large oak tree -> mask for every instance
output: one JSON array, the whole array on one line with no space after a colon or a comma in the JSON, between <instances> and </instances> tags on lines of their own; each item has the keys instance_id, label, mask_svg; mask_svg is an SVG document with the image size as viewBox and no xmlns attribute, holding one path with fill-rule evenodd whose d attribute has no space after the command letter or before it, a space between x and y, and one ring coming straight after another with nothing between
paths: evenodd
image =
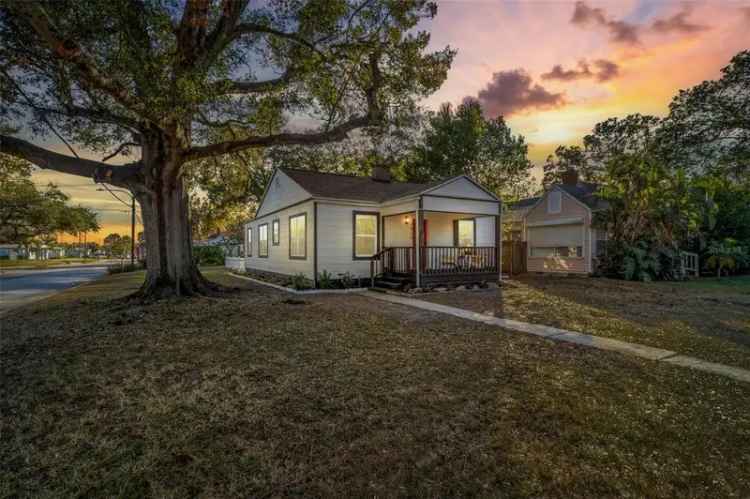
<instances>
[{"instance_id":1,"label":"large oak tree","mask_svg":"<svg viewBox=\"0 0 750 499\"><path fill-rule=\"evenodd\" d=\"M129 150L138 160L118 166L51 151L24 139L25 133L0 135L0 152L22 158L39 167L87 177L131 190L140 204L144 220L148 270L142 296L203 293L211 288L193 264L187 193L182 173L190 162L250 149L278 145L311 145L340 140L356 129L379 126L400 114L414 111L415 101L437 90L444 80L454 54L449 48L427 54L429 35L416 27L421 20L435 15L437 6L424 0L272 0L251 7L248 0L156 0L26 1L0 0L0 96L3 100L0 128L54 133L71 146L100 152L106 157ZM230 129L233 135L215 132Z\"/></svg>"}]
</instances>

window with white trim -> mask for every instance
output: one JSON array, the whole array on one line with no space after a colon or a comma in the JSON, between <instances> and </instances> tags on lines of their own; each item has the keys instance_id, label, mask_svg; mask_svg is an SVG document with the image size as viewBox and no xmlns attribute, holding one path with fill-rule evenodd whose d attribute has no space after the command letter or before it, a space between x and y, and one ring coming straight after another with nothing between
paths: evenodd
<instances>
[{"instance_id":1,"label":"window with white trim","mask_svg":"<svg viewBox=\"0 0 750 499\"><path fill-rule=\"evenodd\" d=\"M548 193L547 200L547 212L551 214L560 213L561 211L561 192L554 190Z\"/></svg>"}]
</instances>

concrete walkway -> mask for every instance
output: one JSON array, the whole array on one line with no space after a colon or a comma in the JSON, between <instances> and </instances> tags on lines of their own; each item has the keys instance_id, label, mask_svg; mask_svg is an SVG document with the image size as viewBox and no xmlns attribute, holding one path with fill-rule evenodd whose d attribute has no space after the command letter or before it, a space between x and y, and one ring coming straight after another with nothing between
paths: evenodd
<instances>
[{"instance_id":1,"label":"concrete walkway","mask_svg":"<svg viewBox=\"0 0 750 499\"><path fill-rule=\"evenodd\" d=\"M499 318L462 309L397 295L380 292L367 291L363 295L374 299L444 314L500 327L507 330L517 331L542 337L557 341L579 344L603 350L608 350L695 369L725 376L741 381L750 383L750 370L704 361L697 358L681 355L674 351L585 334L552 327Z\"/></svg>"}]
</instances>

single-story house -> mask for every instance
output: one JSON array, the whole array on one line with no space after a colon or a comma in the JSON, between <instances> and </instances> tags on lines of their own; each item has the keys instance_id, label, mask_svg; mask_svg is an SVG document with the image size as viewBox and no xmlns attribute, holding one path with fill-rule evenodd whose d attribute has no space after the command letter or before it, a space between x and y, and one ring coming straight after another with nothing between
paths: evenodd
<instances>
[{"instance_id":1,"label":"single-story house","mask_svg":"<svg viewBox=\"0 0 750 499\"><path fill-rule=\"evenodd\" d=\"M579 181L577 172L572 169L563 174L562 182L553 185L538 197L522 200L511 207L509 217L517 223L512 229L517 231L517 237L526 242L527 259L526 264L527 271L532 272L568 273L589 274L595 270L596 258L605 248L606 232L592 226L594 213L607 208L607 202L596 195L599 187L597 184Z\"/></svg>"},{"instance_id":2,"label":"single-story house","mask_svg":"<svg viewBox=\"0 0 750 499\"><path fill-rule=\"evenodd\" d=\"M379 277L382 283L411 284L421 286L445 281L468 282L499 279L501 210L501 202L495 195L465 175L425 184L393 181L387 168L375 167L370 177L325 173L279 167L274 171L253 220L245 224L245 269L288 275L302 274L315 282L324 271L335 278L346 273L355 278Z\"/></svg>"},{"instance_id":3,"label":"single-story house","mask_svg":"<svg viewBox=\"0 0 750 499\"><path fill-rule=\"evenodd\" d=\"M24 249L21 245L17 244L0 244L0 259L13 260L24 257Z\"/></svg>"}]
</instances>

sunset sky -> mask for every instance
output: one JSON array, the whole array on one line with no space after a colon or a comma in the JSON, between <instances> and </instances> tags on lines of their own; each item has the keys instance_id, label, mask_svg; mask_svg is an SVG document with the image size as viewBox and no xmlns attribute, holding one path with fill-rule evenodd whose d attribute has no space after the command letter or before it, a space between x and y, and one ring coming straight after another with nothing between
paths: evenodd
<instances>
[{"instance_id":1,"label":"sunset sky","mask_svg":"<svg viewBox=\"0 0 750 499\"><path fill-rule=\"evenodd\" d=\"M514 132L524 135L530 144L530 157L538 165L557 145L579 143L597 122L637 112L658 115L666 114L670 100L679 90L717 77L735 53L750 48L750 0L689 3L646 0L622 0L605 2L466 0L440 0L437 18L422 26L432 32L432 46L436 49L449 45L458 52L446 82L440 90L423 103L432 110L444 102L457 104L467 97L477 98L489 116L504 115ZM49 172L36 172L36 181L54 181L77 202L100 210L103 229L93 240L99 240L110 232L129 233L129 217L126 207L105 193L98 192L90 180Z\"/></svg>"}]
</instances>

